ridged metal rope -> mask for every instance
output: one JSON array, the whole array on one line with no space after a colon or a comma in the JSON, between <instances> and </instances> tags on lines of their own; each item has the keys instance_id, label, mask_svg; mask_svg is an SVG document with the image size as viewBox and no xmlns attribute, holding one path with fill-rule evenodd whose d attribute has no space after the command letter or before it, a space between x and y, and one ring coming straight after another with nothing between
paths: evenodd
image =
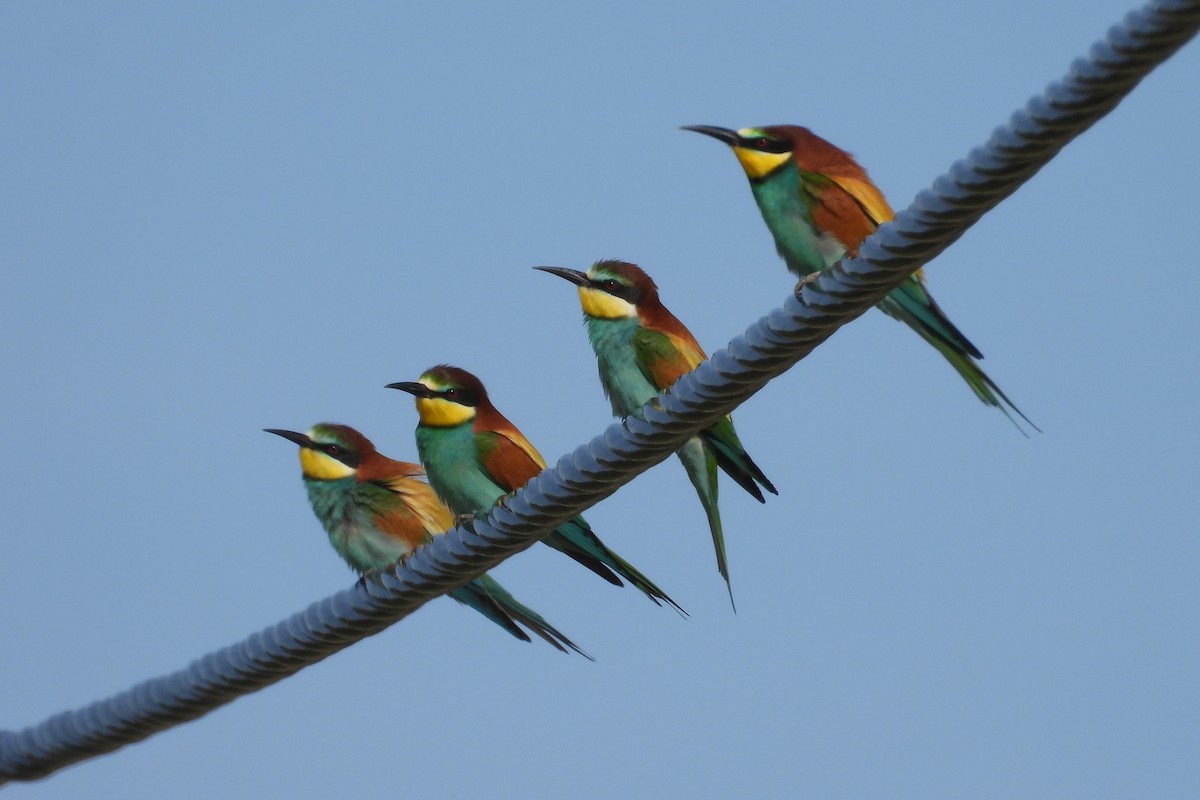
<instances>
[{"instance_id":1,"label":"ridged metal rope","mask_svg":"<svg viewBox=\"0 0 1200 800\"><path fill-rule=\"evenodd\" d=\"M678 383L645 418L613 425L546 471L489 516L440 537L376 579L335 594L237 644L207 655L179 671L143 682L129 690L17 732L0 731L0 782L39 779L71 764L142 739L286 677L402 619L430 599L460 585L536 542L544 532L599 501L674 451L695 432L739 404L822 342L838 327L866 311L920 265L943 251L980 217L1014 191L1068 143L1114 107L1146 75L1195 35L1200 25L1200 0L1161 0L1132 13L1068 73L994 132L989 142L955 164L890 224L883 226L863 248L861 258L840 263L805 286L799 299L791 298Z\"/></svg>"}]
</instances>

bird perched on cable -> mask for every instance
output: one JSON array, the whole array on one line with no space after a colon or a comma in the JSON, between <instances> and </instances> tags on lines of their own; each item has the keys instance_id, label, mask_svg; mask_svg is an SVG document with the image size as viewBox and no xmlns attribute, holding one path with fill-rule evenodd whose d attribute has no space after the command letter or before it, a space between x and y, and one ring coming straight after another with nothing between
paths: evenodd
<instances>
[{"instance_id":1,"label":"bird perched on cable","mask_svg":"<svg viewBox=\"0 0 1200 800\"><path fill-rule=\"evenodd\" d=\"M587 272L561 267L534 267L563 278L577 286L589 340L597 358L601 383L617 417L642 416L644 407L707 357L690 331L662 304L656 284L640 267L623 261L603 260L595 263ZM718 504L717 470L718 466L760 502L765 502L760 486L773 494L779 493L746 452L735 431L731 416L726 416L692 438L677 453L704 507L713 540L718 569L732 597L725 545Z\"/></svg>"},{"instance_id":2,"label":"bird perched on cable","mask_svg":"<svg viewBox=\"0 0 1200 800\"><path fill-rule=\"evenodd\" d=\"M461 515L486 514L497 502L524 485L546 467L543 458L518 429L493 406L480 379L465 370L441 364L425 372L417 382L398 382L386 386L413 394L420 420L416 432L419 457L433 488L454 513ZM574 559L609 582L619 586L624 578L658 604L663 600L684 614L683 609L645 576L602 543L582 516L576 516L553 530L540 541Z\"/></svg>"},{"instance_id":3,"label":"bird perched on cable","mask_svg":"<svg viewBox=\"0 0 1200 800\"><path fill-rule=\"evenodd\" d=\"M326 531L332 546L353 570L360 574L386 567L407 557L413 550L454 526L454 516L437 498L430 486L419 478L424 474L419 465L393 460L379 453L369 439L349 426L321 422L306 433L277 429L265 430L298 444L304 482L312 509ZM518 622L563 652L567 647L591 659L585 652L533 610L519 602L494 579L485 574L448 593L451 597L479 612L520 640L531 641Z\"/></svg>"},{"instance_id":4,"label":"bird perched on cable","mask_svg":"<svg viewBox=\"0 0 1200 800\"><path fill-rule=\"evenodd\" d=\"M851 155L801 126L777 125L737 130L702 125L683 128L713 137L731 147L749 180L754 197L788 269L801 278L820 271L846 256L857 257L861 243L894 214L881 192ZM919 269L877 305L885 313L905 323L942 354L985 404L998 408L1016 424L1013 412L1038 430L976 362L984 356L947 317L926 289L923 271Z\"/></svg>"}]
</instances>

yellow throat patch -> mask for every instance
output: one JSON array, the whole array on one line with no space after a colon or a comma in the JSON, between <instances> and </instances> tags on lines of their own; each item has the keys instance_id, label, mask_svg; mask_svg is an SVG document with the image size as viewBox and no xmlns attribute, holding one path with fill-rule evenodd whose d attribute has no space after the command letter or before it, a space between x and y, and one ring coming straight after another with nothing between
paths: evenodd
<instances>
[{"instance_id":1,"label":"yellow throat patch","mask_svg":"<svg viewBox=\"0 0 1200 800\"><path fill-rule=\"evenodd\" d=\"M312 479L321 480L338 480L350 477L356 473L354 469L322 452L303 447L300 450L300 459L304 476Z\"/></svg>"},{"instance_id":2,"label":"yellow throat patch","mask_svg":"<svg viewBox=\"0 0 1200 800\"><path fill-rule=\"evenodd\" d=\"M785 162L791 157L791 153L770 153L739 147L732 147L733 151L747 175L751 179L758 179L768 174Z\"/></svg>"},{"instance_id":3,"label":"yellow throat patch","mask_svg":"<svg viewBox=\"0 0 1200 800\"><path fill-rule=\"evenodd\" d=\"M439 397L431 398L417 397L416 402L416 407L422 424L431 427L454 427L471 420L475 417L476 413L473 407L462 405Z\"/></svg>"},{"instance_id":4,"label":"yellow throat patch","mask_svg":"<svg viewBox=\"0 0 1200 800\"><path fill-rule=\"evenodd\" d=\"M578 290L584 313L594 318L611 319L619 319L637 317L637 310L635 306L624 299L616 297L601 290L581 285Z\"/></svg>"}]
</instances>

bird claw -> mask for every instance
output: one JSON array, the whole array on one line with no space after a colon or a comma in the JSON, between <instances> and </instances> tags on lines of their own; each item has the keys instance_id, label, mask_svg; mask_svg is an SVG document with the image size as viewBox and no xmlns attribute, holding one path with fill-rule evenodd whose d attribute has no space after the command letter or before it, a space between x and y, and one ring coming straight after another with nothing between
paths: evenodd
<instances>
[{"instance_id":1,"label":"bird claw","mask_svg":"<svg viewBox=\"0 0 1200 800\"><path fill-rule=\"evenodd\" d=\"M805 286L814 283L820 278L821 272L817 271L804 276L795 284L794 293L795 297L803 303L802 291Z\"/></svg>"},{"instance_id":2,"label":"bird claw","mask_svg":"<svg viewBox=\"0 0 1200 800\"><path fill-rule=\"evenodd\" d=\"M473 525L475 518L475 514L471 513L457 514L456 521L457 525L473 532Z\"/></svg>"}]
</instances>

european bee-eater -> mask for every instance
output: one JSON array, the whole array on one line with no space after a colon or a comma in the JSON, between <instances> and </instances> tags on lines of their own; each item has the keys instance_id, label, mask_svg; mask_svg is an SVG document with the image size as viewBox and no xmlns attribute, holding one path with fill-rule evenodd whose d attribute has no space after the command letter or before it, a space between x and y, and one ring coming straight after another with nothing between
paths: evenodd
<instances>
[{"instance_id":1,"label":"european bee-eater","mask_svg":"<svg viewBox=\"0 0 1200 800\"><path fill-rule=\"evenodd\" d=\"M587 272L557 267L535 267L568 280L577 286L590 343L596 355L603 388L617 417L641 416L644 406L707 358L691 332L661 303L656 283L635 264L607 259L594 264ZM718 505L717 469L718 465L758 501L765 502L760 486L777 495L776 489L747 454L736 433L730 416L726 416L688 441L677 453L704 507L713 539L718 568L732 596L724 540Z\"/></svg>"},{"instance_id":2,"label":"european bee-eater","mask_svg":"<svg viewBox=\"0 0 1200 800\"><path fill-rule=\"evenodd\" d=\"M754 197L788 269L801 278L820 271L846 256L857 257L861 243L894 214L884 197L852 155L800 126L777 125L734 130L711 126L688 126L684 128L715 138L731 147L749 180ZM983 403L997 408L1015 422L1010 410L1037 429L976 362L984 356L945 315L926 288L923 270L919 269L877 305L885 313L907 324L946 358Z\"/></svg>"},{"instance_id":3,"label":"european bee-eater","mask_svg":"<svg viewBox=\"0 0 1200 800\"><path fill-rule=\"evenodd\" d=\"M379 453L371 442L357 430L343 425L320 423L306 433L275 429L265 429L299 445L303 479L313 511L327 532L331 545L353 570L360 574L387 567L454 525L454 515L437 498L430 486L419 478L424 474L419 465L393 460ZM567 647L589 658L587 654L533 610L520 603L495 580L485 574L448 593L451 597L479 612L521 640L531 641L518 622L565 653Z\"/></svg>"},{"instance_id":4,"label":"european bee-eater","mask_svg":"<svg viewBox=\"0 0 1200 800\"><path fill-rule=\"evenodd\" d=\"M417 382L390 383L387 388L399 389L414 395L419 418L416 434L419 456L435 492L458 515L486 514L498 501L523 486L545 467L545 461L518 429L493 406L480 379L465 370L441 364L425 372ZM684 614L683 609L639 571L603 544L582 516L573 517L548 534L540 541L571 557L614 585L622 585L621 577L642 591L657 604L662 599Z\"/></svg>"}]
</instances>

